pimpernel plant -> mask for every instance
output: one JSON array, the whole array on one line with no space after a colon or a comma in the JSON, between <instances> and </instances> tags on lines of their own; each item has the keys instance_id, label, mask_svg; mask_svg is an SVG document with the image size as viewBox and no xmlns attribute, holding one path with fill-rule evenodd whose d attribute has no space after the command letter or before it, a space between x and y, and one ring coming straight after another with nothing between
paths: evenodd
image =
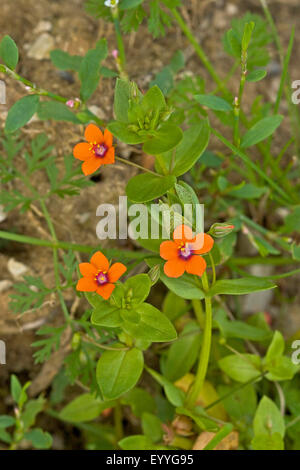
<instances>
[{"instance_id":1,"label":"pimpernel plant","mask_svg":"<svg viewBox=\"0 0 300 470\"><path fill-rule=\"evenodd\" d=\"M2 269L2 292L9 297L9 311L0 327L0 338L7 344L1 395L0 414L0 445L2 449L58 448L59 435L65 449L174 450L267 450L300 449L299 360L297 351L300 328L298 298L300 247L299 112L291 97L290 71L295 31L291 28L288 46L283 46L266 1L262 1L262 14L236 14L222 39L222 64L213 63L198 40L189 21L189 2L178 0L88 0L84 7L94 25L100 22L103 27L89 50L55 49L50 50L51 67L63 77L72 77L72 96L67 89L35 83L12 35L2 34L0 45L0 76L5 84L7 101L16 82L23 93L9 108L1 134L0 161L1 184L1 249L14 283L7 286L7 267ZM156 44L175 34L181 35L183 50L167 55L162 69L151 63L151 75L134 67L132 38L152 35ZM21 344L27 331L31 332L31 366L23 371L16 356L10 360L12 335ZM258 91L271 85L270 49L279 62L276 93L270 100ZM116 196L127 196L127 207L115 212ZM110 211L110 203L114 208L96 233L96 217ZM114 31L117 48L105 36L105 31ZM116 227L125 223L126 230L116 235ZM9 372L12 391L6 387Z\"/></svg>"}]
</instances>

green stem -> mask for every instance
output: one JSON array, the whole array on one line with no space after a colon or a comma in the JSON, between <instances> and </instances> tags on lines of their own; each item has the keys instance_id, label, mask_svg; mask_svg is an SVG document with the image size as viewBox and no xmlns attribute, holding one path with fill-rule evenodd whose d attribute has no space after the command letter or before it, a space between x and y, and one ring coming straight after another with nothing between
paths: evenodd
<instances>
[{"instance_id":1,"label":"green stem","mask_svg":"<svg viewBox=\"0 0 300 470\"><path fill-rule=\"evenodd\" d=\"M186 405L189 408L193 408L198 398L200 392L204 383L207 371L210 354L211 343L212 327L212 308L211 297L207 294L209 289L208 281L206 273L203 273L202 280L203 288L206 293L205 300L205 310L206 316L201 351L196 375L195 380L187 396Z\"/></svg>"},{"instance_id":2,"label":"green stem","mask_svg":"<svg viewBox=\"0 0 300 470\"><path fill-rule=\"evenodd\" d=\"M125 159L121 157L115 156L115 159L121 162L130 166L132 166L143 171L154 175L157 176L161 177L162 175L144 167L140 165L129 160Z\"/></svg>"},{"instance_id":3,"label":"green stem","mask_svg":"<svg viewBox=\"0 0 300 470\"><path fill-rule=\"evenodd\" d=\"M118 6L114 8L112 8L112 14L115 30L116 37L118 46L119 56L120 74L123 75L123 78L127 78L126 69L126 60L125 49L123 40L120 27Z\"/></svg>"},{"instance_id":4,"label":"green stem","mask_svg":"<svg viewBox=\"0 0 300 470\"><path fill-rule=\"evenodd\" d=\"M266 0L260 0L261 5L272 32L273 37L278 51L280 60L284 73L286 72L286 82L284 86L284 91L287 103L288 103L288 109L295 138L295 146L297 154L299 154L300 141L298 129L300 120L297 108L298 107L293 105L291 98L290 86L291 80L289 72L285 68L285 61L284 52L278 32L274 21ZM290 45L293 40L294 32L292 29L292 35L290 38ZM279 90L279 94L280 94L282 90Z\"/></svg>"},{"instance_id":5,"label":"green stem","mask_svg":"<svg viewBox=\"0 0 300 470\"><path fill-rule=\"evenodd\" d=\"M221 79L216 72L214 66L210 62L204 51L200 45L192 32L189 28L180 14L175 8L172 8L171 11L182 31L193 46L198 56L209 73L215 82L222 91L228 96L228 91L226 87Z\"/></svg>"},{"instance_id":6,"label":"green stem","mask_svg":"<svg viewBox=\"0 0 300 470\"><path fill-rule=\"evenodd\" d=\"M232 152L239 156L248 168L253 170L267 182L271 188L278 193L281 197L279 198L274 195L274 199L276 197L277 200L280 200L280 203L287 204L293 204L293 203L283 190L259 167L243 152L229 141L220 133L216 130L211 127L211 132L225 145L230 148Z\"/></svg>"},{"instance_id":7,"label":"green stem","mask_svg":"<svg viewBox=\"0 0 300 470\"><path fill-rule=\"evenodd\" d=\"M41 96L45 96L59 102L66 104L69 100L69 99L40 88L32 82L21 76L14 71L5 66L6 65L1 64L1 72L5 73L15 80L20 82L27 87L29 87L34 94ZM100 119L93 113L89 110L87 110L88 113L95 122L99 125L105 125L105 122ZM86 106L82 105L82 110L84 110Z\"/></svg>"},{"instance_id":8,"label":"green stem","mask_svg":"<svg viewBox=\"0 0 300 470\"><path fill-rule=\"evenodd\" d=\"M76 244L68 242L60 241L55 241L39 239L34 237L27 236L4 231L0 231L0 239L13 241L17 242L22 243L45 247L69 250L81 252L86 253L90 253L96 249L100 246L92 246ZM132 260L142 260L148 257L153 256L143 251L135 252L127 250L109 249L102 249L103 253L108 257L116 257L121 254L127 259Z\"/></svg>"},{"instance_id":9,"label":"green stem","mask_svg":"<svg viewBox=\"0 0 300 470\"><path fill-rule=\"evenodd\" d=\"M114 418L115 430L115 434L116 440L117 442L122 439L123 435L122 412L122 406L119 400L118 399L114 408Z\"/></svg>"},{"instance_id":10,"label":"green stem","mask_svg":"<svg viewBox=\"0 0 300 470\"><path fill-rule=\"evenodd\" d=\"M66 306L64 298L61 292L61 290L59 268L58 251L57 247L53 247L53 260L55 276L55 282L58 295L60 302L65 318L68 323L70 322L70 318L68 310ZM50 232L54 242L57 243L57 238L54 226L51 217L43 200L40 200L40 204L45 218Z\"/></svg>"},{"instance_id":11,"label":"green stem","mask_svg":"<svg viewBox=\"0 0 300 470\"><path fill-rule=\"evenodd\" d=\"M242 70L239 89L239 93L237 97L235 98L234 109L234 115L235 119L234 124L234 145L236 145L239 149L240 145L240 132L239 127L240 115L242 99L245 84L247 71L246 69L246 65L243 65Z\"/></svg>"},{"instance_id":12,"label":"green stem","mask_svg":"<svg viewBox=\"0 0 300 470\"><path fill-rule=\"evenodd\" d=\"M204 329L205 322L205 318L202 306L201 300L197 299L192 299L192 304L195 315L199 324L202 329Z\"/></svg>"}]
</instances>

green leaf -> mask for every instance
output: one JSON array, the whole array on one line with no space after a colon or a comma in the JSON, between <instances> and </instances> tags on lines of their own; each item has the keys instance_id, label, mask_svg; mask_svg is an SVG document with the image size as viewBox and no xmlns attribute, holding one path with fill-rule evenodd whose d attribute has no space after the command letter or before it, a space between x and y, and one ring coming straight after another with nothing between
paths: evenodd
<instances>
[{"instance_id":1,"label":"green leaf","mask_svg":"<svg viewBox=\"0 0 300 470\"><path fill-rule=\"evenodd\" d=\"M100 72L101 62L106 58L107 54L107 44L106 39L101 39L97 44L95 49L90 49L87 53L83 58L81 63L79 72L79 76L81 83L80 95L83 101L88 100L96 90L100 77Z\"/></svg>"},{"instance_id":2,"label":"green leaf","mask_svg":"<svg viewBox=\"0 0 300 470\"><path fill-rule=\"evenodd\" d=\"M185 397L185 393L162 375L157 372L154 370L148 367L146 367L147 372L163 387L168 400L173 406L180 407L184 405Z\"/></svg>"},{"instance_id":3,"label":"green leaf","mask_svg":"<svg viewBox=\"0 0 300 470\"><path fill-rule=\"evenodd\" d=\"M95 292L85 292L85 296L91 306L95 308L102 307L105 300L99 295Z\"/></svg>"},{"instance_id":4,"label":"green leaf","mask_svg":"<svg viewBox=\"0 0 300 470\"><path fill-rule=\"evenodd\" d=\"M300 261L300 244L293 243L292 248L292 256L294 260Z\"/></svg>"},{"instance_id":5,"label":"green leaf","mask_svg":"<svg viewBox=\"0 0 300 470\"><path fill-rule=\"evenodd\" d=\"M280 434L277 432L270 435L260 434L256 435L252 440L251 443L253 450L284 450L284 443L283 439Z\"/></svg>"},{"instance_id":6,"label":"green leaf","mask_svg":"<svg viewBox=\"0 0 300 470\"><path fill-rule=\"evenodd\" d=\"M79 72L83 57L78 55L71 55L68 53L60 49L55 49L50 52L50 56L51 60L55 67L61 70L70 70L74 71Z\"/></svg>"},{"instance_id":7,"label":"green leaf","mask_svg":"<svg viewBox=\"0 0 300 470\"><path fill-rule=\"evenodd\" d=\"M252 20L251 22L246 23L244 29L242 40L242 49L244 53L247 51L252 35L253 29L254 31L255 24Z\"/></svg>"},{"instance_id":8,"label":"green leaf","mask_svg":"<svg viewBox=\"0 0 300 470\"><path fill-rule=\"evenodd\" d=\"M219 294L234 295L240 295L261 291L272 289L277 286L270 280L251 277L247 278L244 278L234 279L220 280L215 283L209 292L210 296L221 295Z\"/></svg>"},{"instance_id":9,"label":"green leaf","mask_svg":"<svg viewBox=\"0 0 300 470\"><path fill-rule=\"evenodd\" d=\"M10 109L8 113L5 125L5 132L14 132L18 129L25 125L32 117L38 109L39 100L39 96L35 95L29 95L22 98L15 103Z\"/></svg>"},{"instance_id":10,"label":"green leaf","mask_svg":"<svg viewBox=\"0 0 300 470\"><path fill-rule=\"evenodd\" d=\"M214 322L215 322L225 338L238 338L247 340L254 341L264 342L270 338L271 332L265 329L256 327L248 324L244 322L235 320L233 321L228 320L227 317L226 312L222 310L218 310L214 317Z\"/></svg>"},{"instance_id":11,"label":"green leaf","mask_svg":"<svg viewBox=\"0 0 300 470\"><path fill-rule=\"evenodd\" d=\"M44 432L41 428L37 428L25 433L25 439L31 441L33 446L37 449L49 449L52 445L52 441L53 441L51 436L48 432Z\"/></svg>"},{"instance_id":12,"label":"green leaf","mask_svg":"<svg viewBox=\"0 0 300 470\"><path fill-rule=\"evenodd\" d=\"M261 368L261 360L259 356L252 354L242 354L238 355L229 355L225 357L218 361L219 367L230 377L238 382L244 383L259 376L262 373Z\"/></svg>"},{"instance_id":13,"label":"green leaf","mask_svg":"<svg viewBox=\"0 0 300 470\"><path fill-rule=\"evenodd\" d=\"M151 286L151 282L149 276L146 274L139 274L132 277L127 280L124 284L125 298L125 302L129 303L130 308L133 308L142 303L148 296L150 292Z\"/></svg>"},{"instance_id":14,"label":"green leaf","mask_svg":"<svg viewBox=\"0 0 300 470\"><path fill-rule=\"evenodd\" d=\"M237 421L246 420L249 422L249 417L252 420L256 410L257 404L257 398L255 388L253 384L250 384L235 391L236 385L233 387L221 385L218 389L218 393L220 397L227 397L222 399L222 402L226 410L230 417Z\"/></svg>"},{"instance_id":15,"label":"green leaf","mask_svg":"<svg viewBox=\"0 0 300 470\"><path fill-rule=\"evenodd\" d=\"M136 202L138 203L151 201L161 196L166 193L169 189L173 188L176 181L176 177L172 175L162 176L164 177L157 176L147 173L143 174L140 174L131 178L127 185L126 189L126 193L128 197L132 202Z\"/></svg>"},{"instance_id":16,"label":"green leaf","mask_svg":"<svg viewBox=\"0 0 300 470\"><path fill-rule=\"evenodd\" d=\"M156 405L155 401L153 397L150 393L143 389L138 387L135 387L123 396L121 400L122 404L130 406L134 415L139 418L141 418L144 412L154 413L156 409Z\"/></svg>"},{"instance_id":17,"label":"green leaf","mask_svg":"<svg viewBox=\"0 0 300 470\"><path fill-rule=\"evenodd\" d=\"M1 415L0 418L0 430L11 426L15 424L15 418L12 417L8 415Z\"/></svg>"},{"instance_id":18,"label":"green leaf","mask_svg":"<svg viewBox=\"0 0 300 470\"><path fill-rule=\"evenodd\" d=\"M114 113L118 121L128 122L129 101L131 97L131 89L130 82L117 78L114 96Z\"/></svg>"},{"instance_id":19,"label":"green leaf","mask_svg":"<svg viewBox=\"0 0 300 470\"><path fill-rule=\"evenodd\" d=\"M122 326L125 332L134 337L143 340L147 340L153 342L162 342L173 341L177 336L176 330L168 318L156 308L150 304L144 303L137 306L133 311L140 316L140 320L136 323L125 320Z\"/></svg>"},{"instance_id":20,"label":"green leaf","mask_svg":"<svg viewBox=\"0 0 300 470\"><path fill-rule=\"evenodd\" d=\"M98 326L109 327L119 327L122 323L122 319L119 312L119 308L106 302L102 302L100 306L95 308L92 314L91 319L91 323Z\"/></svg>"},{"instance_id":21,"label":"green leaf","mask_svg":"<svg viewBox=\"0 0 300 470\"><path fill-rule=\"evenodd\" d=\"M21 396L22 391L22 387L17 377L13 374L11 377L11 385L10 383L11 394L15 402L18 404Z\"/></svg>"},{"instance_id":22,"label":"green leaf","mask_svg":"<svg viewBox=\"0 0 300 470\"><path fill-rule=\"evenodd\" d=\"M167 287L169 289L174 293L180 297L187 299L204 299L204 293L202 289L198 285L195 281L192 275L185 274L179 278L171 278L167 277L163 272L160 277L162 281Z\"/></svg>"},{"instance_id":23,"label":"green leaf","mask_svg":"<svg viewBox=\"0 0 300 470\"><path fill-rule=\"evenodd\" d=\"M184 132L182 140L178 146L175 151L175 164L171 174L179 176L185 173L191 169L201 156L205 150L209 142L210 134L209 124L207 119L203 119L199 124L192 126Z\"/></svg>"},{"instance_id":24,"label":"green leaf","mask_svg":"<svg viewBox=\"0 0 300 470\"><path fill-rule=\"evenodd\" d=\"M143 3L144 0L122 0L122 1L119 8L121 9L119 10L125 10L133 8L135 8L139 5Z\"/></svg>"},{"instance_id":25,"label":"green leaf","mask_svg":"<svg viewBox=\"0 0 300 470\"><path fill-rule=\"evenodd\" d=\"M124 122L118 121L111 121L108 125L107 127L113 135L121 141L128 144L133 145L142 143L146 140L146 136L141 136L135 132L131 130L130 129L128 124Z\"/></svg>"},{"instance_id":26,"label":"green leaf","mask_svg":"<svg viewBox=\"0 0 300 470\"><path fill-rule=\"evenodd\" d=\"M19 57L18 47L17 46L15 42L10 36L6 35L5 35L1 41L0 44L0 56L2 59L5 65L11 69L15 69L18 63Z\"/></svg>"},{"instance_id":27,"label":"green leaf","mask_svg":"<svg viewBox=\"0 0 300 470\"><path fill-rule=\"evenodd\" d=\"M171 291L168 291L163 303L163 313L172 321L174 321L188 311L188 306L186 301L182 298L178 296Z\"/></svg>"},{"instance_id":28,"label":"green leaf","mask_svg":"<svg viewBox=\"0 0 300 470\"><path fill-rule=\"evenodd\" d=\"M270 372L266 376L267 380L276 381L291 380L300 369L300 366L293 363L290 358L285 356L282 356L274 359L270 362L266 363L265 368Z\"/></svg>"},{"instance_id":29,"label":"green leaf","mask_svg":"<svg viewBox=\"0 0 300 470\"><path fill-rule=\"evenodd\" d=\"M280 229L281 233L287 233L290 237L290 233L294 231L300 231L300 205L293 207L291 213L286 216L284 222L284 226Z\"/></svg>"},{"instance_id":30,"label":"green leaf","mask_svg":"<svg viewBox=\"0 0 300 470\"><path fill-rule=\"evenodd\" d=\"M69 403L60 411L59 416L62 420L76 423L77 422L87 422L96 419L101 413L105 409L113 407L115 403L112 401L103 401L99 398L97 398L87 392L77 397Z\"/></svg>"},{"instance_id":31,"label":"green leaf","mask_svg":"<svg viewBox=\"0 0 300 470\"><path fill-rule=\"evenodd\" d=\"M222 98L218 97L214 95L199 94L194 96L195 100L200 104L209 108L213 110L227 112L232 110L233 109L231 105L226 101Z\"/></svg>"},{"instance_id":32,"label":"green leaf","mask_svg":"<svg viewBox=\"0 0 300 470\"><path fill-rule=\"evenodd\" d=\"M163 434L162 424L159 418L153 414L146 412L142 414L142 427L144 435L154 442L158 442L162 440Z\"/></svg>"},{"instance_id":33,"label":"green leaf","mask_svg":"<svg viewBox=\"0 0 300 470\"><path fill-rule=\"evenodd\" d=\"M250 183L240 185L236 188L234 188L226 194L241 199L249 199L249 200L257 198L261 198L262 195L266 193L267 189L266 187L259 187Z\"/></svg>"},{"instance_id":34,"label":"green leaf","mask_svg":"<svg viewBox=\"0 0 300 470\"><path fill-rule=\"evenodd\" d=\"M265 358L265 360L267 363L283 355L285 347L285 345L284 340L282 335L279 331L275 331L270 345L269 345Z\"/></svg>"},{"instance_id":35,"label":"green leaf","mask_svg":"<svg viewBox=\"0 0 300 470\"><path fill-rule=\"evenodd\" d=\"M180 141L182 140L183 134L182 130L177 126L173 124L165 123L160 126L159 130L155 131L155 137L151 138L152 139L146 141L143 147L143 151L151 155L158 155L167 151L177 146Z\"/></svg>"},{"instance_id":36,"label":"green leaf","mask_svg":"<svg viewBox=\"0 0 300 470\"><path fill-rule=\"evenodd\" d=\"M174 382L189 372L197 359L201 341L200 331L198 325L193 322L186 325L178 339L178 340L173 343L168 351L167 358L163 368L164 374L167 379Z\"/></svg>"},{"instance_id":37,"label":"green leaf","mask_svg":"<svg viewBox=\"0 0 300 470\"><path fill-rule=\"evenodd\" d=\"M37 113L38 111L38 117L42 120L47 120L52 119L58 121L66 121L71 122L75 124L80 124L81 122L77 117L65 104L57 102L50 101L46 102L39 103Z\"/></svg>"},{"instance_id":38,"label":"green leaf","mask_svg":"<svg viewBox=\"0 0 300 470\"><path fill-rule=\"evenodd\" d=\"M253 425L254 432L255 436L260 435L269 435L275 433L279 433L283 439L285 432L285 426L284 419L275 403L271 399L264 395L259 404L254 418Z\"/></svg>"},{"instance_id":39,"label":"green leaf","mask_svg":"<svg viewBox=\"0 0 300 470\"><path fill-rule=\"evenodd\" d=\"M247 148L256 144L264 140L268 137L273 134L275 130L279 127L284 117L280 115L277 115L264 118L259 121L246 132L242 138L241 143L241 148Z\"/></svg>"},{"instance_id":40,"label":"green leaf","mask_svg":"<svg viewBox=\"0 0 300 470\"><path fill-rule=\"evenodd\" d=\"M11 444L12 440L12 438L10 434L6 431L5 430L0 428L0 441L2 441L6 443L7 444Z\"/></svg>"},{"instance_id":41,"label":"green leaf","mask_svg":"<svg viewBox=\"0 0 300 470\"><path fill-rule=\"evenodd\" d=\"M26 404L23 412L22 413L22 420L24 427L24 429L28 429L34 425L36 418L37 415L44 409L46 401L41 395L40 397L34 400L29 400Z\"/></svg>"},{"instance_id":42,"label":"green leaf","mask_svg":"<svg viewBox=\"0 0 300 470\"><path fill-rule=\"evenodd\" d=\"M114 399L119 397L135 386L139 379L143 370L144 361L142 352L136 348L123 351L105 351L101 356L98 362L96 373L97 381L104 398L109 399Z\"/></svg>"},{"instance_id":43,"label":"green leaf","mask_svg":"<svg viewBox=\"0 0 300 470\"><path fill-rule=\"evenodd\" d=\"M168 450L168 447L154 444L152 440L148 437L143 435L131 435L133 436L126 437L119 441L119 446L124 450Z\"/></svg>"},{"instance_id":44,"label":"green leaf","mask_svg":"<svg viewBox=\"0 0 300 470\"><path fill-rule=\"evenodd\" d=\"M266 70L258 69L259 70L254 70L248 74L246 76L246 81L249 82L257 82L263 79L267 75L267 71Z\"/></svg>"},{"instance_id":45,"label":"green leaf","mask_svg":"<svg viewBox=\"0 0 300 470\"><path fill-rule=\"evenodd\" d=\"M139 112L142 112L142 115L145 116L154 111L158 113L163 110L166 106L166 104L164 96L162 92L158 86L156 85L155 85L149 89L143 97L141 102L139 106Z\"/></svg>"}]
</instances>

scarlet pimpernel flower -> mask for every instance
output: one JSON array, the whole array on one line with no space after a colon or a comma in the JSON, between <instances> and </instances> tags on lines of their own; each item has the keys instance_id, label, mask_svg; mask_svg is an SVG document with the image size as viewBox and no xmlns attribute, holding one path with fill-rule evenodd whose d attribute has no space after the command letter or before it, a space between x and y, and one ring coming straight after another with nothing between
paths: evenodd
<instances>
[{"instance_id":1,"label":"scarlet pimpernel flower","mask_svg":"<svg viewBox=\"0 0 300 470\"><path fill-rule=\"evenodd\" d=\"M82 165L82 170L85 175L89 175L95 172L101 165L108 164L113 164L115 160L115 150L112 144L113 142L113 136L106 128L103 135L102 131L94 124L89 124L85 131L85 138L87 142L81 142L74 147L73 152L74 157L84 162Z\"/></svg>"},{"instance_id":2,"label":"scarlet pimpernel flower","mask_svg":"<svg viewBox=\"0 0 300 470\"><path fill-rule=\"evenodd\" d=\"M115 287L115 282L124 274L127 269L126 266L121 263L115 263L110 266L109 262L105 255L98 250L91 258L90 263L79 263L79 269L83 277L78 282L76 288L78 291L89 292L95 292L106 300L110 297Z\"/></svg>"},{"instance_id":3,"label":"scarlet pimpernel flower","mask_svg":"<svg viewBox=\"0 0 300 470\"><path fill-rule=\"evenodd\" d=\"M206 268L206 261L199 255L208 253L212 249L214 242L211 236L204 233L200 233L193 237L192 229L185 225L178 225L173 233L173 241L165 241L160 244L160 256L167 261L164 265L164 272L168 277L177 278L181 276L186 272L195 275L202 276Z\"/></svg>"}]
</instances>

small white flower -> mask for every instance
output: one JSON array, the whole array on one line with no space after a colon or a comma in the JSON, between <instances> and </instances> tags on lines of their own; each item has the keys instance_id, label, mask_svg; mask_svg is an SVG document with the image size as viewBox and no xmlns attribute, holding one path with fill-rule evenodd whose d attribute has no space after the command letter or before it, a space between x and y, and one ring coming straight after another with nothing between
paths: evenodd
<instances>
[{"instance_id":1,"label":"small white flower","mask_svg":"<svg viewBox=\"0 0 300 470\"><path fill-rule=\"evenodd\" d=\"M119 2L119 0L105 0L104 4L105 6L113 8L117 6Z\"/></svg>"}]
</instances>

